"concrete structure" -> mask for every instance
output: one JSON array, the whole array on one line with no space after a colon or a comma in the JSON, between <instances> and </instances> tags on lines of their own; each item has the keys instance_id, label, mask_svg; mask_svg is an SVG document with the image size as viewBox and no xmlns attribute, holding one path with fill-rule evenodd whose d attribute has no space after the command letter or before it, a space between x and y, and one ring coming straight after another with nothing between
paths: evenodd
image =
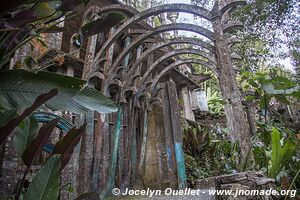
<instances>
[{"instance_id":1,"label":"concrete structure","mask_svg":"<svg viewBox=\"0 0 300 200\"><path fill-rule=\"evenodd\" d=\"M54 64L47 70L85 79L97 89L115 101L119 108L119 112L105 115L89 111L85 116L77 116L67 112L62 112L63 116L75 125L87 122L87 129L73 155L71 160L64 170L61 179L61 185L70 184L75 190L69 195L65 190L61 190L61 199L73 198L83 193L96 192L102 197L109 195L112 188L116 187L122 189L140 187L162 189L169 187L174 188L186 188L186 182L184 156L182 146L182 137L181 118L196 119L192 110L192 91L200 88L199 84L208 78L191 74L190 63L197 63L210 68L222 75L221 78L225 79L220 62L225 62L227 72L231 70L230 58L223 34L238 24L220 25L220 17L230 9L245 2L243 1L233 1L221 8L217 7L212 11L192 5L178 4L165 5L149 9L141 13L128 6L122 5L116 1L95 0L91 2L81 14L65 21L63 32L56 34L44 34L43 38L47 41L48 48L44 49L39 62L44 63L50 60ZM220 30L215 33L199 26L187 24L170 24L154 27L143 21L151 17L166 12L185 12L194 14L219 24L215 28L223 28L220 36ZM19 170L22 166L16 158L15 153L8 151L12 144L8 143L3 152L10 152L4 156L1 181L3 195L12 194L16 184L16 179L19 175ZM78 41L78 29L88 21L93 21L106 14L115 11L121 12L128 17L126 21L107 27L95 34ZM205 36L211 42L196 41L192 39L176 39L172 42L163 40L159 34L167 31L188 30ZM202 49L174 49L169 45L184 43L197 44ZM180 60L179 54L193 54L198 55L200 59ZM236 101L240 94L235 94L231 99ZM222 46L216 46L216 39L221 41ZM227 119L229 124L235 119L233 114L233 119ZM232 131L238 132L232 125ZM26 49L26 54L33 53ZM184 65L180 71L177 67ZM178 104L183 101L182 107ZM240 111L239 116L244 114ZM17 55L15 60L21 56ZM239 120L245 119L241 116Z\"/></svg>"}]
</instances>

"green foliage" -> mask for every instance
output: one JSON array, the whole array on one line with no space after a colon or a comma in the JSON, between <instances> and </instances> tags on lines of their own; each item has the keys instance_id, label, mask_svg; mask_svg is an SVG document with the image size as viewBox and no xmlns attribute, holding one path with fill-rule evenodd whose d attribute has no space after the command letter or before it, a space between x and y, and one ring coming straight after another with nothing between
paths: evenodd
<instances>
[{"instance_id":1,"label":"green foliage","mask_svg":"<svg viewBox=\"0 0 300 200\"><path fill-rule=\"evenodd\" d=\"M58 195L59 195L60 179L60 155L55 155L50 158L38 172L33 179L24 197L25 200L33 200L31 199L40 200L52 200L57 199Z\"/></svg>"},{"instance_id":2,"label":"green foliage","mask_svg":"<svg viewBox=\"0 0 300 200\"><path fill-rule=\"evenodd\" d=\"M254 169L262 171L268 176L274 178L280 183L281 177L286 175L290 180L295 176L300 165L299 148L299 141L296 136L294 131L291 130L282 126L280 122L272 120L273 121L261 122L257 123L257 134L253 142L253 152L255 163ZM298 183L299 183L299 180L294 180Z\"/></svg>"},{"instance_id":3,"label":"green foliage","mask_svg":"<svg viewBox=\"0 0 300 200\"><path fill-rule=\"evenodd\" d=\"M72 129L55 145L53 153L50 155L48 160L38 172L35 176L23 198L26 200L31 200L34 195L35 199L56 199L58 194L59 190L60 171L64 168L70 159L74 149L80 141L81 137L85 130L85 125L84 125L77 129L75 128ZM16 150L29 170L32 163L40 154L44 145L45 145L58 122L59 118L53 120L43 126L38 130L37 123L33 116L31 116L23 121L19 126L15 140ZM22 189L23 181L22 181L17 195L19 195ZM25 176L28 171L26 171L24 177Z\"/></svg>"},{"instance_id":4,"label":"green foliage","mask_svg":"<svg viewBox=\"0 0 300 200\"><path fill-rule=\"evenodd\" d=\"M299 191L300 182L299 173L297 178L296 176L300 169L300 152L299 147L295 155L293 156L291 161L287 164L285 168L288 172L290 177L293 178L294 178L294 185L290 184L292 185L290 187Z\"/></svg>"},{"instance_id":5,"label":"green foliage","mask_svg":"<svg viewBox=\"0 0 300 200\"><path fill-rule=\"evenodd\" d=\"M207 139L208 129L205 127L201 128L201 127L190 126L186 126L185 128L184 126L183 145L184 143L185 152L189 154L190 155L197 155L201 154L201 152L207 143L206 141Z\"/></svg>"},{"instance_id":6,"label":"green foliage","mask_svg":"<svg viewBox=\"0 0 300 200\"><path fill-rule=\"evenodd\" d=\"M195 180L209 177L232 173L236 171L239 161L239 154L240 150L237 143L232 142L226 138L227 133L227 129L222 129L216 130L205 127L201 128L200 136L194 137L190 136L194 134L190 133L191 134L184 135L184 137L191 137L190 139L191 140L184 139L183 143L184 147L187 176L188 183L190 187L195 187ZM186 143L199 138L202 135L201 145L199 144L192 147L196 150L191 151L191 145ZM198 145L202 148L197 149ZM198 141L194 141L194 143Z\"/></svg>"},{"instance_id":7,"label":"green foliage","mask_svg":"<svg viewBox=\"0 0 300 200\"><path fill-rule=\"evenodd\" d=\"M64 109L80 114L88 111L89 109L104 113L117 111L117 109L113 102L96 90L84 85L86 82L80 79L61 75L42 71L36 73L32 73L24 70L13 70L0 73L0 101L1 105L10 108L18 106L28 106L32 104L37 96L54 88L58 88L58 95L57 95L46 102L46 106L54 110Z\"/></svg>"},{"instance_id":8,"label":"green foliage","mask_svg":"<svg viewBox=\"0 0 300 200\"><path fill-rule=\"evenodd\" d=\"M268 25L268 23L276 23L278 26L282 24L284 19L283 18L290 13L293 8L293 6L296 6L297 2L296 0L279 1L279 2L275 0L251 0L240 12L246 16L242 19L246 19L249 24L259 26ZM248 20L246 17L249 17Z\"/></svg>"},{"instance_id":9,"label":"green foliage","mask_svg":"<svg viewBox=\"0 0 300 200\"><path fill-rule=\"evenodd\" d=\"M299 86L300 84L300 39L299 37L292 40L292 42L290 44L291 48L290 52L292 56L294 66L295 66L294 68L296 72L296 79Z\"/></svg>"},{"instance_id":10,"label":"green foliage","mask_svg":"<svg viewBox=\"0 0 300 200\"><path fill-rule=\"evenodd\" d=\"M298 131L297 124L290 112L290 108L298 108L300 95L300 68L299 64L300 46L299 37L300 33L299 24L299 1L295 0L282 1L270 0L248 0L248 5L230 13L232 17L244 23L245 27L243 32L236 32L236 37L241 42L231 47L233 51L240 55L242 59L235 62L237 77L242 95L244 105L251 109L254 108L254 114L256 127L256 132L253 136L253 155L255 162L252 167L263 172L270 177L276 177L278 182L284 173L291 180L296 175L300 165L299 143L295 136L295 130ZM279 63L280 59L285 59L292 58L296 74L285 69ZM193 3L203 6L206 6L214 2L209 0L192 0ZM300 186L299 177L293 186L295 189ZM218 148L223 149L227 149L226 145L219 143ZM209 100L210 107L217 107L212 103L219 102L215 100L211 102ZM215 156L215 159L220 160L220 156ZM213 90L212 96L215 96L214 92L219 90Z\"/></svg>"},{"instance_id":11,"label":"green foliage","mask_svg":"<svg viewBox=\"0 0 300 200\"><path fill-rule=\"evenodd\" d=\"M40 34L49 30L54 30L53 28L60 22L59 20L71 12L76 12L80 11L82 5L86 5L89 0L70 0L56 1L46 0L44 1L13 1L9 2L5 5L6 9L3 9L1 13L0 28L0 70L7 69L9 64L10 58L14 56L15 51L27 43L32 39L39 36ZM71 18L70 14L68 17Z\"/></svg>"},{"instance_id":12,"label":"green foliage","mask_svg":"<svg viewBox=\"0 0 300 200\"><path fill-rule=\"evenodd\" d=\"M246 71L240 74L240 78L242 86L245 91L253 91L252 95L247 95L245 98L246 101L258 101L261 109L269 109L271 101L277 101L281 103L289 104L292 97L293 98L299 98L299 85L292 79L288 73L285 74L283 70L279 68L275 68L273 69L267 71L269 72L259 72L253 73Z\"/></svg>"},{"instance_id":13,"label":"green foliage","mask_svg":"<svg viewBox=\"0 0 300 200\"><path fill-rule=\"evenodd\" d=\"M234 17L241 21L245 24L246 31L242 34L243 43L249 39L260 40L265 44L265 48L269 51L262 54L256 54L255 56L256 58L268 56L268 64L278 61L278 58L282 58L291 57L289 52L291 49L293 41L297 38L299 38L300 30L298 26L299 22L299 9L300 9L298 1L296 0L279 1L273 0L249 0L247 5L242 8L238 10L234 13ZM246 56L242 58L247 59Z\"/></svg>"},{"instance_id":14,"label":"green foliage","mask_svg":"<svg viewBox=\"0 0 300 200\"><path fill-rule=\"evenodd\" d=\"M0 113L0 127L2 127L6 125L8 121L14 118L17 114L17 109L15 108L11 110L4 110L1 112Z\"/></svg>"},{"instance_id":15,"label":"green foliage","mask_svg":"<svg viewBox=\"0 0 300 200\"><path fill-rule=\"evenodd\" d=\"M8 121L7 122L3 127L0 127L0 144L2 144L10 133L14 130L16 126L22 122L26 117L32 113L32 112L54 96L57 95L57 89L52 89L50 92L39 95L34 101L34 103L29 107L24 110L19 116L15 117L12 119L3 119Z\"/></svg>"},{"instance_id":16,"label":"green foliage","mask_svg":"<svg viewBox=\"0 0 300 200\"><path fill-rule=\"evenodd\" d=\"M281 139L280 132L275 128L273 128L272 131L271 136L272 140L271 155L271 166L269 172L269 176L275 178L278 174L286 165L292 158L294 155L298 146L299 142L294 139L290 138L287 138L287 139L282 146L281 143Z\"/></svg>"},{"instance_id":17,"label":"green foliage","mask_svg":"<svg viewBox=\"0 0 300 200\"><path fill-rule=\"evenodd\" d=\"M271 60L272 59L270 54L271 54L270 50L268 47L266 42L262 39L256 36L250 35L244 32L242 36L241 34L242 42L238 43L232 47L232 50L238 54L241 58L240 60L236 61L239 68L243 72L252 72L263 71L265 67L267 60Z\"/></svg>"},{"instance_id":18,"label":"green foliage","mask_svg":"<svg viewBox=\"0 0 300 200\"><path fill-rule=\"evenodd\" d=\"M197 158L194 157L187 154L185 156L185 162L187 178L188 186L192 188L195 187L195 180L205 178L210 176L211 174L211 172L210 171L205 169L201 164L201 159Z\"/></svg>"},{"instance_id":19,"label":"green foliage","mask_svg":"<svg viewBox=\"0 0 300 200\"><path fill-rule=\"evenodd\" d=\"M225 103L224 101L220 96L219 92L215 91L217 92L214 92L210 97L209 95L208 102L209 110L213 113L223 114L224 112L224 107Z\"/></svg>"},{"instance_id":20,"label":"green foliage","mask_svg":"<svg viewBox=\"0 0 300 200\"><path fill-rule=\"evenodd\" d=\"M38 124L36 120L32 115L31 117L27 118L20 124L16 130L15 135L14 142L16 151L20 157L21 156L25 150L33 140L35 137L37 133L38 128Z\"/></svg>"}]
</instances>

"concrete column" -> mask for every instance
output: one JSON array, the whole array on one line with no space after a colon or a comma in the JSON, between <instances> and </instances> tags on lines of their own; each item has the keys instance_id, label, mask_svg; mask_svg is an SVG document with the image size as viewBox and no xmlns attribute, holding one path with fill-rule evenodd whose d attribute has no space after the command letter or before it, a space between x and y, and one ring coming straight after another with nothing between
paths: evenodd
<instances>
[{"instance_id":1,"label":"concrete column","mask_svg":"<svg viewBox=\"0 0 300 200\"><path fill-rule=\"evenodd\" d=\"M183 107L184 117L188 119L193 121L195 120L193 110L192 112L192 107L191 103L190 94L188 87L184 87L184 89L183 87L181 91L181 95L183 102Z\"/></svg>"}]
</instances>

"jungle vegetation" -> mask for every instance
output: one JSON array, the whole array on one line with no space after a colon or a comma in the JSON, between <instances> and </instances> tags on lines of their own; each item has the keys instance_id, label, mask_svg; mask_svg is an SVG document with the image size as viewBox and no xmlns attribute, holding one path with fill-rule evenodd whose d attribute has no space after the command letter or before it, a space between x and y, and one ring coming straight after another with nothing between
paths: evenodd
<instances>
[{"instance_id":1,"label":"jungle vegetation","mask_svg":"<svg viewBox=\"0 0 300 200\"><path fill-rule=\"evenodd\" d=\"M193 180L241 171L252 170L262 171L266 176L275 178L279 189L300 189L300 124L292 117L293 113L299 113L300 101L300 4L297 0L278 1L274 0L249 0L248 5L234 13L235 18L245 22L245 28L237 32L240 42L231 48L241 56L240 60L236 62L236 75L243 98L243 104L253 117L248 121L252 136L251 141L251 151L248 158L249 162L240 167L238 160L240 153L239 144L231 142L228 138L228 128L217 126L184 126L184 138L186 158L186 165L189 184L193 187ZM37 120L32 116L35 110L41 106L46 106L54 110L63 108L78 114L93 110L103 113L115 112L117 108L111 100L97 92L87 81L43 71L49 65L41 66L31 57L26 58L23 63L17 63L13 71L8 71L10 62L15 52L25 44L37 42L41 45L46 45L39 34L60 29L59 22L76 15L87 4L89 0L81 1L57 1L38 0L10 1L1 6L0 37L0 138L1 145L11 133L16 130L14 139L16 151L29 170L32 163L45 144L55 126L59 123L61 119L52 119L38 129ZM59 181L60 173L70 158L70 156L84 131L85 125L71 129L65 137L55 145L50 157L36 175L26 192L22 190L24 182L20 183L19 188L16 194L16 199L49 199L56 199L60 191ZM217 79L214 75L204 87L208 95L208 103L210 111L217 115L224 115L224 103L217 84ZM95 23L87 24L81 28L78 40L79 45L90 33L96 34L101 31L97 27L105 27L106 19L102 19ZM192 3L203 6L213 4L208 0L192 0ZM147 5L147 1L133 1L140 10L144 10L143 6ZM112 13L115 25L122 20L123 16ZM211 73L206 69L200 66L195 66L195 70L199 73ZM290 59L293 69L287 69L286 63L279 62L286 58ZM19 69L25 66L27 70ZM156 23L161 23L158 18Z\"/></svg>"}]
</instances>

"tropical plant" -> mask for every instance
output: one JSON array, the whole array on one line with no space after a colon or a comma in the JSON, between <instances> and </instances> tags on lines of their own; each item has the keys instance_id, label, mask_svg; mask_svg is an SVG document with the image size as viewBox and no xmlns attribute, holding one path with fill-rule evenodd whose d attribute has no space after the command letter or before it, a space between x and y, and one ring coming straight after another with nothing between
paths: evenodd
<instances>
[{"instance_id":1,"label":"tropical plant","mask_svg":"<svg viewBox=\"0 0 300 200\"><path fill-rule=\"evenodd\" d=\"M0 24L0 70L8 69L10 60L14 55L16 50L28 43L32 45L33 39L44 47L48 47L40 36L43 33L55 33L62 32L65 28L60 27L60 23L77 15L83 10L84 6L88 4L90 0L57 0L59 1L45 0L37 1L31 0L26 1L16 1L8 2L4 7L7 9L1 9L0 13L1 17ZM82 28L79 29L80 37L77 38L79 46L80 47L86 37L108 30L112 26L117 24L126 17L123 13L117 12L110 12L90 22L86 22ZM33 62L32 58L29 59Z\"/></svg>"},{"instance_id":2,"label":"tropical plant","mask_svg":"<svg viewBox=\"0 0 300 200\"><path fill-rule=\"evenodd\" d=\"M195 187L195 180L215 176L232 173L237 171L239 159L239 154L240 150L238 144L230 141L226 137L228 131L227 129L215 130L220 128L212 127L203 127L198 130L192 127L186 127L184 134L183 147L184 147L187 178L188 183L190 187Z\"/></svg>"},{"instance_id":3,"label":"tropical plant","mask_svg":"<svg viewBox=\"0 0 300 200\"><path fill-rule=\"evenodd\" d=\"M289 114L289 106L298 102L294 100L299 99L299 86L288 71L278 68L260 70L255 73L247 72L242 73L242 80L244 81L242 84L244 90L248 91L245 96L245 102L249 102L256 106L253 115L257 116L255 121L256 129L255 135L253 137L253 155L255 162L253 166L256 170L262 171L268 176L276 179L279 184L283 185L290 184L289 180L296 176L299 165L299 142L296 136L297 130L297 125Z\"/></svg>"},{"instance_id":4,"label":"tropical plant","mask_svg":"<svg viewBox=\"0 0 300 200\"><path fill-rule=\"evenodd\" d=\"M113 102L96 90L88 86L84 87L85 81L79 79L46 72L39 72L36 74L28 72L24 70L16 70L12 71L0 72L0 84L1 82L0 91L1 96L0 99L0 104L3 111L1 114L3 117L0 123L4 125L0 127L0 142L2 143L9 134L13 131L16 126L36 109L43 104L53 110L64 109L68 109L68 110L78 114L86 112L89 110L93 110L104 113L117 111L117 109ZM16 116L16 107L25 107L30 106L21 113L17 118ZM50 92L43 94L44 91L50 91Z\"/></svg>"},{"instance_id":5,"label":"tropical plant","mask_svg":"<svg viewBox=\"0 0 300 200\"><path fill-rule=\"evenodd\" d=\"M0 91L1 96L0 98L0 102L3 107L8 109L20 106L28 106L32 104L37 96L54 88L58 89L55 96L45 103L45 105L53 110L65 109L77 114L84 113L91 109L102 113L115 112L117 109L112 101L104 96L98 91L86 85L86 81L80 79L47 72L41 71L36 73L32 73L24 70L12 70L10 71L0 72L0 84L1 82Z\"/></svg>"},{"instance_id":6,"label":"tropical plant","mask_svg":"<svg viewBox=\"0 0 300 200\"><path fill-rule=\"evenodd\" d=\"M32 180L27 191L23 191L23 186L25 178L33 162L40 154L44 145L45 145L58 122L59 118L55 119L43 126L38 131L36 119L32 116L23 121L17 130L17 133L14 140L16 149L18 153L21 157L23 162L27 167L19 186L18 192L16 196L17 199L21 197L26 200L35 199L57 199L60 187L60 173L66 165L70 159L73 151L85 130L85 125L81 126L79 129L73 128L59 141L55 144L53 152L49 155L48 159Z\"/></svg>"},{"instance_id":7,"label":"tropical plant","mask_svg":"<svg viewBox=\"0 0 300 200\"><path fill-rule=\"evenodd\" d=\"M196 156L201 154L201 151L203 151L205 146L209 143L207 143L209 133L210 131L209 127L201 126L197 124L187 124L189 125L184 125L183 132L183 141L185 152L192 156Z\"/></svg>"},{"instance_id":8,"label":"tropical plant","mask_svg":"<svg viewBox=\"0 0 300 200\"><path fill-rule=\"evenodd\" d=\"M208 99L208 105L211 112L214 113L220 114L224 113L224 106L225 102L224 101L221 97L218 91L216 91L210 95Z\"/></svg>"},{"instance_id":9,"label":"tropical plant","mask_svg":"<svg viewBox=\"0 0 300 200\"><path fill-rule=\"evenodd\" d=\"M33 73L23 70L14 70L8 71L0 72L0 90L1 96L0 100L1 106L0 134L1 144L19 123L20 127L16 130L15 143L17 153L22 159L27 168L19 185L16 198L33 199L56 199L59 191L59 180L60 170L62 170L71 157L74 148L80 140L81 136L85 129L85 126L78 129L73 129L69 131L64 138L55 145L52 155L59 155L60 160L51 157L45 164L45 165L38 173L30 185L27 192L23 195L22 190L25 178L33 162L41 152L43 147L49 138L53 130L57 125L59 118L55 119L38 129L37 123L33 117L27 118L34 110L45 106L54 110L63 109L68 109L78 114L87 112L89 110L93 110L104 113L113 112L117 110L112 101L104 96L98 91L86 85L86 81L79 79L41 71L42 72ZM27 107L20 115L18 115L17 108ZM44 91L51 91L44 94Z\"/></svg>"},{"instance_id":10,"label":"tropical plant","mask_svg":"<svg viewBox=\"0 0 300 200\"><path fill-rule=\"evenodd\" d=\"M37 108L47 101L48 100L57 94L57 89L53 89L49 92L38 96L32 105L24 110L19 116L17 116L16 107L11 110L5 110L1 113L2 119L2 123L0 124L4 124L0 127L0 145L4 142L6 138L15 128L19 124L30 114ZM13 115L9 113L13 113L15 115Z\"/></svg>"},{"instance_id":11,"label":"tropical plant","mask_svg":"<svg viewBox=\"0 0 300 200\"><path fill-rule=\"evenodd\" d=\"M83 6L90 2L87 0L81 1L75 0L51 1L46 0L44 1L28 1L24 2L16 1L8 2L4 7L7 9L1 10L0 31L0 71L0 84L0 138L2 143L13 130L19 125L14 139L17 153L22 159L27 168L18 189L17 198L34 199L56 199L59 191L59 178L60 172L67 163L71 156L74 148L80 139L85 127L70 130L64 138L56 144L50 157L36 175L25 194L22 191L24 179L32 163L41 152L42 148L46 143L59 119L55 119L38 129L36 120L30 114L38 108L49 108L53 110L63 109L78 114L85 113L89 110L94 110L103 113L115 112L117 109L113 102L104 96L98 91L89 86L86 81L79 79L61 75L40 71L52 65L51 62L46 65L37 62L29 57L25 58L24 62L34 73L23 70L2 71L8 68L9 61L17 49L21 48L24 44L32 43L33 39L46 48L45 42L38 36L43 33L63 32L63 28L58 26L59 23L74 16L82 10ZM117 24L126 17L120 13L109 13L94 21L88 22L80 29L79 47L87 37L105 31L114 24ZM28 107L23 111L21 110L25 107Z\"/></svg>"},{"instance_id":12,"label":"tropical plant","mask_svg":"<svg viewBox=\"0 0 300 200\"><path fill-rule=\"evenodd\" d=\"M90 0L79 1L81 0L60 0L56 1L46 0L37 1L31 0L27 1L11 1L6 3L1 10L0 15L1 15L0 26L1 33L0 34L0 69L2 68L8 69L8 65L11 57L14 55L15 51L41 34L47 32L61 32L63 29L57 25L64 20L64 17L70 18L80 12L83 8ZM43 43L43 41L38 38L39 42Z\"/></svg>"},{"instance_id":13,"label":"tropical plant","mask_svg":"<svg viewBox=\"0 0 300 200\"><path fill-rule=\"evenodd\" d=\"M294 156L296 151L299 144L298 140L294 138L287 138L282 145L281 139L282 140L280 133L276 128L272 128L271 142L272 140L271 150L270 165L269 176L275 178L279 173L286 165L292 158L292 156Z\"/></svg>"},{"instance_id":14,"label":"tropical plant","mask_svg":"<svg viewBox=\"0 0 300 200\"><path fill-rule=\"evenodd\" d=\"M24 195L23 199L26 200L34 199L39 200L50 200L57 199L59 192L60 183L59 179L60 175L60 155L55 155L50 158L37 173L29 186L28 190Z\"/></svg>"}]
</instances>

